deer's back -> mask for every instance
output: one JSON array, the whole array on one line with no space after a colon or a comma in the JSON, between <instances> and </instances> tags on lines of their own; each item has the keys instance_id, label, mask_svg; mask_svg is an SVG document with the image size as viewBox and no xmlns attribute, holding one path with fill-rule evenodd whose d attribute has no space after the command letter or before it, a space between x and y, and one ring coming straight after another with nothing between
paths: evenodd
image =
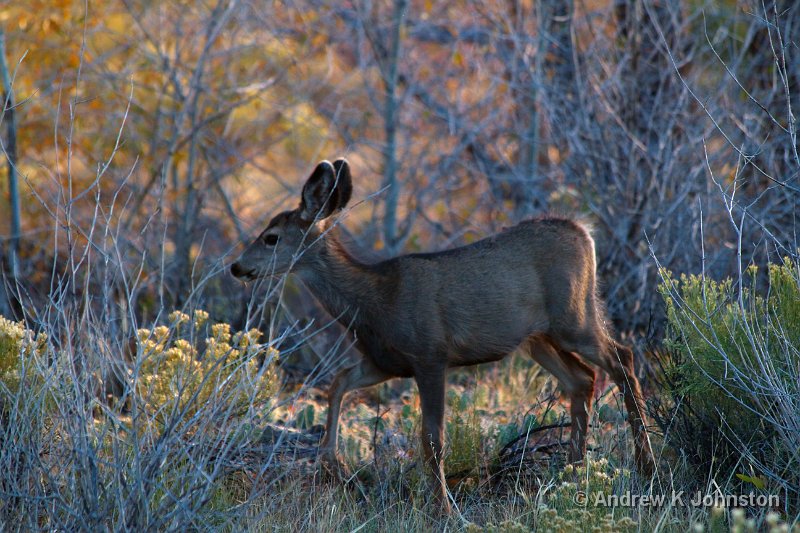
<instances>
[{"instance_id":1,"label":"deer's back","mask_svg":"<svg viewBox=\"0 0 800 533\"><path fill-rule=\"evenodd\" d=\"M593 241L584 227L570 219L545 218L525 222L473 244L441 252L400 256L383 266L396 271L397 283L387 316L391 316L398 342L417 352L435 347L436 351L447 351L452 365L473 363L499 359L515 348L529 335L587 320L587 310L594 302L594 252Z\"/></svg>"}]
</instances>

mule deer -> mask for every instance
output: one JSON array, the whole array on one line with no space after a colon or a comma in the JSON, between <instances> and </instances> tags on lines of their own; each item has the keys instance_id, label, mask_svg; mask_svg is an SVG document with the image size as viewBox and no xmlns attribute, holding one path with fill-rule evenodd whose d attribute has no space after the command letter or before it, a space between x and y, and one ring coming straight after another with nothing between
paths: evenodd
<instances>
[{"instance_id":1,"label":"mule deer","mask_svg":"<svg viewBox=\"0 0 800 533\"><path fill-rule=\"evenodd\" d=\"M353 191L348 163L341 159L332 164L327 161L320 162L303 187L299 208L278 214L231 267L232 275L245 281L292 272L300 278L333 317L352 329L363 359L336 375L330 387L326 432L319 446L322 457L339 464L336 456L339 412L346 392L380 383L394 377L413 377L418 384L422 413L422 445L426 461L434 473L434 493L445 512L449 511L442 461L445 376L448 368L497 361L521 346L538 364L555 376L570 399L571 424L570 461L580 461L586 454L586 435L595 379L591 363L608 372L623 393L635 444L635 458L641 472L652 472L653 460L644 425L643 400L631 350L611 338L604 329L602 307L596 294L594 241L585 227L573 220L551 217L530 220L473 244L441 252L405 255L374 264L364 264L353 257L340 240L332 216L345 207Z\"/></svg>"}]
</instances>

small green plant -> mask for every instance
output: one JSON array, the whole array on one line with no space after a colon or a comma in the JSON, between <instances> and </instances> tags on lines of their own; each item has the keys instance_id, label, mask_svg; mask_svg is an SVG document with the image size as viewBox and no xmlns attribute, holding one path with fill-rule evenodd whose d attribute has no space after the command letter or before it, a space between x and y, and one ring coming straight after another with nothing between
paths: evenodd
<instances>
[{"instance_id":1,"label":"small green plant","mask_svg":"<svg viewBox=\"0 0 800 533\"><path fill-rule=\"evenodd\" d=\"M229 324L221 323L210 326L210 335L200 342L209 316L204 311L195 311L193 318L176 311L169 316L171 327L159 326L151 330L141 328L138 332L140 362L136 390L148 410L161 422L176 410L187 418L218 399L225 398L225 404L245 411L251 404L268 402L276 392L278 383L276 371L278 351L258 343L261 333L255 329L244 332L232 333Z\"/></svg>"},{"instance_id":2,"label":"small green plant","mask_svg":"<svg viewBox=\"0 0 800 533\"><path fill-rule=\"evenodd\" d=\"M448 394L448 402L450 411L446 426L446 434L447 452L445 456L445 470L447 474L469 475L480 466L485 438L478 411L470 394L458 394L452 390Z\"/></svg>"},{"instance_id":3,"label":"small green plant","mask_svg":"<svg viewBox=\"0 0 800 533\"><path fill-rule=\"evenodd\" d=\"M299 411L295 419L295 423L298 429L308 430L314 426L316 418L315 408L313 404L309 404Z\"/></svg>"}]
</instances>

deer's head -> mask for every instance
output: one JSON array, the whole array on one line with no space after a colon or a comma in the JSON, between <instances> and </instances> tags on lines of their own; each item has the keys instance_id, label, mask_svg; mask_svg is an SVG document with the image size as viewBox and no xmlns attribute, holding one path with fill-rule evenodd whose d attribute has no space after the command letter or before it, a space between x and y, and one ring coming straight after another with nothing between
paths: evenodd
<instances>
[{"instance_id":1,"label":"deer's head","mask_svg":"<svg viewBox=\"0 0 800 533\"><path fill-rule=\"evenodd\" d=\"M351 196L352 184L349 166L346 160L340 159L332 164L326 160L319 163L308 179L303 188L299 207L290 211L285 211L272 218L267 227L246 249L235 263L231 264L231 273L239 279L248 280L272 276L279 276L293 270L300 270L312 261L322 239L326 228L324 221L345 207Z\"/></svg>"}]
</instances>

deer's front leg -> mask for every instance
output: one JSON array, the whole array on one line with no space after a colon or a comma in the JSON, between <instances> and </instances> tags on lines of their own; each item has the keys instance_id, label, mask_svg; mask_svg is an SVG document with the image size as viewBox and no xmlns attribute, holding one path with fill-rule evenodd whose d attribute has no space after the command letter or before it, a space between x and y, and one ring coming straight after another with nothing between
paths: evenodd
<instances>
[{"instance_id":1,"label":"deer's front leg","mask_svg":"<svg viewBox=\"0 0 800 533\"><path fill-rule=\"evenodd\" d=\"M328 392L328 409L326 425L326 432L319 446L319 455L332 466L339 466L336 452L337 448L339 418L342 402L345 395L349 391L370 386L381 383L393 377L377 368L368 357L363 357L356 365L341 370L334 378Z\"/></svg>"},{"instance_id":2,"label":"deer's front leg","mask_svg":"<svg viewBox=\"0 0 800 533\"><path fill-rule=\"evenodd\" d=\"M444 423L445 403L445 369L427 370L417 372L415 376L418 386L422 411L422 447L426 462L432 474L431 485L432 493L442 513L450 514L450 505L446 489L443 465Z\"/></svg>"}]
</instances>

